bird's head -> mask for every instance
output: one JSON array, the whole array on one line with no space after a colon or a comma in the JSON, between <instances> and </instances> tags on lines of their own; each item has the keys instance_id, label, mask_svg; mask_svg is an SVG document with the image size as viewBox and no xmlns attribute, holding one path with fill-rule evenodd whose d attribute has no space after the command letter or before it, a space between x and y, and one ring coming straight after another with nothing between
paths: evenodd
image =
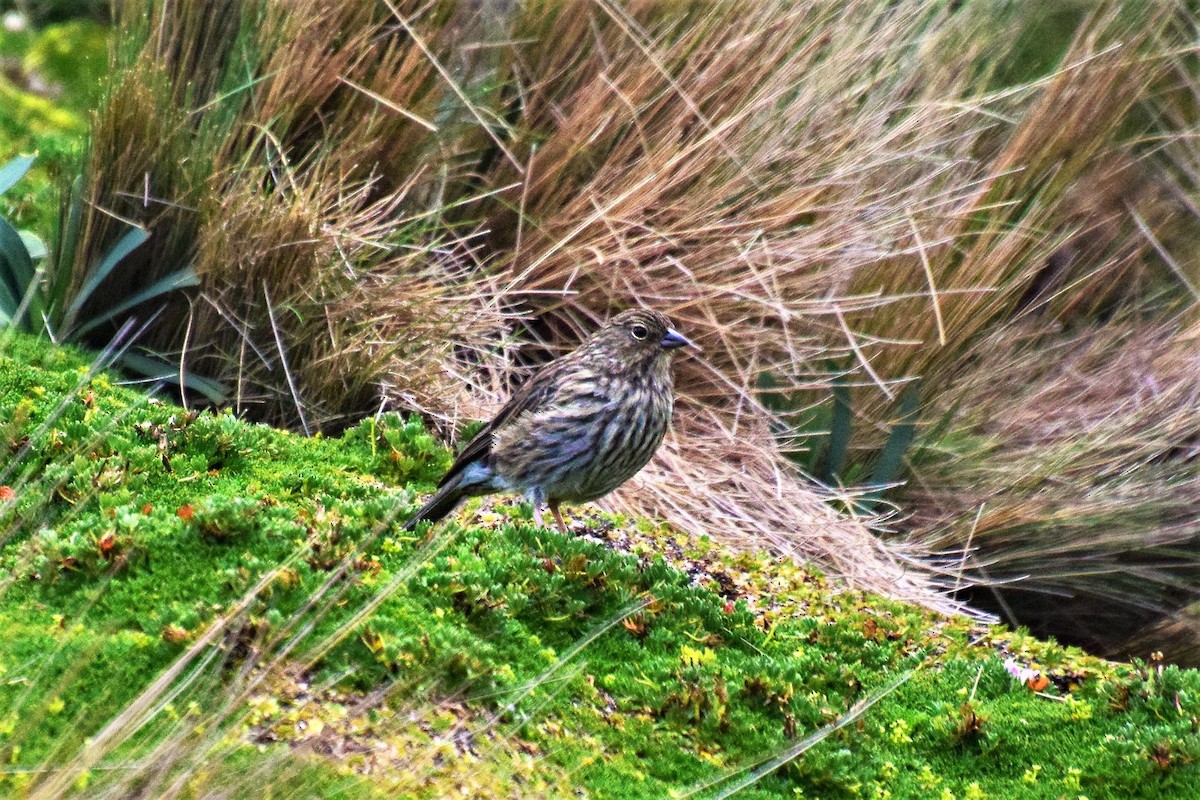
<instances>
[{"instance_id":1,"label":"bird's head","mask_svg":"<svg viewBox=\"0 0 1200 800\"><path fill-rule=\"evenodd\" d=\"M609 320L604 327L593 334L592 343L598 345L609 354L628 364L661 362L665 364L673 350L686 346L694 346L692 342L672 328L669 319L659 312L642 308L636 308L621 313Z\"/></svg>"}]
</instances>

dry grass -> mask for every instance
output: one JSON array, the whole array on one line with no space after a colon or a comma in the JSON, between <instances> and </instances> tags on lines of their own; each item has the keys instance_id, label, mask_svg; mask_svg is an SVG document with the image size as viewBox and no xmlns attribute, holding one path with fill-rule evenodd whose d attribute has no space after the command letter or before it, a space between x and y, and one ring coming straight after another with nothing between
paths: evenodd
<instances>
[{"instance_id":1,"label":"dry grass","mask_svg":"<svg viewBox=\"0 0 1200 800\"><path fill-rule=\"evenodd\" d=\"M196 3L142 28L141 3L128 6L126 42L138 43L96 124L87 243L112 237L106 209L153 223L157 235L145 259L163 269L194 258L204 293L162 317L153 342L193 367L237 385L238 402L261 417L317 429L390 403L448 421L485 414L510 389L515 341L522 366L569 347L607 315L638 302L668 311L705 352L679 363L681 399L675 434L646 475L611 501L622 509L664 516L684 529L815 559L860 585L947 608L920 559L943 542L880 543L870 521L840 516L782 454L754 387L768 371L804 407L829 402L826 362L839 364L854 385L855 451L871 453L885 440L899 387L919 377L926 398L941 397L975 361L978 343L1015 318L1035 314L1052 325L1078 324L1150 289L1176 291L1191 264L1166 270L1146 257L1177 236L1177 210L1191 195L1164 189L1146 161L1148 121L1167 131L1187 129L1187 103L1165 104L1151 121L1147 101L1178 78L1178 8L1168 1L1087 12L1056 70L1023 84L998 77L1030 32L1020 3L1000 11L971 4L861 0L801 4L713 2L348 3L287 4L264 1L230 4L218 23ZM1174 147L1183 175L1188 146Z\"/></svg>"},{"instance_id":2,"label":"dry grass","mask_svg":"<svg viewBox=\"0 0 1200 800\"><path fill-rule=\"evenodd\" d=\"M1144 319L1125 317L1102 326L1089 326L1068 337L1049 338L1045 329L1008 330L983 342L979 364L938 397L942 408L958 408L952 434L936 444L939 451L918 456L917 476L902 501L916 515L908 523L917 539L938 546L951 573L965 565L964 584L979 586L974 597L1041 631L1070 631L1073 638L1106 650L1124 650L1123 642L1150 622L1193 600L1200 573L1200 459L1200 327L1148 326Z\"/></svg>"},{"instance_id":3,"label":"dry grass","mask_svg":"<svg viewBox=\"0 0 1200 800\"><path fill-rule=\"evenodd\" d=\"M181 367L219 378L233 388L238 411L314 431L378 409L381 383L414 408L433 407L451 384L436 366L460 345L481 351L503 319L459 290L459 278L471 263L470 231L445 223L446 195L468 197L464 176L447 172L439 162L449 144L431 135L420 114L435 115L446 94L432 66L403 42L372 3L229 4L217 15L205 4L190 4L181 13L157 11L147 19L139 2L121 10L124 44L143 43L117 60L117 77L95 123L89 171L89 205L77 265L121 232L121 218L144 222L155 234L104 288L109 295L128 294L131 284L190 263L203 280L203 292L166 310L146 342L181 359ZM451 35L449 18L425 21Z\"/></svg>"}]
</instances>

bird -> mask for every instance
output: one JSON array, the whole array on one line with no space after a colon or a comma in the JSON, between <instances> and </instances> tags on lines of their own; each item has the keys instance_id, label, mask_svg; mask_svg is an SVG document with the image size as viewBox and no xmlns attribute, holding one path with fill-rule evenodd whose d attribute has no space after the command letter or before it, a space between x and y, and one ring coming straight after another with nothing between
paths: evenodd
<instances>
[{"instance_id":1,"label":"bird","mask_svg":"<svg viewBox=\"0 0 1200 800\"><path fill-rule=\"evenodd\" d=\"M668 428L674 405L671 356L679 348L696 345L674 329L665 314L647 308L634 308L615 315L574 350L542 366L513 395L490 422L466 445L438 484L437 491L403 526L410 532L422 521L438 522L466 498L501 492L522 493L532 506L535 525L543 527L542 506L548 506L561 533L567 532L559 504L588 502L609 494L643 468L657 450Z\"/></svg>"}]
</instances>

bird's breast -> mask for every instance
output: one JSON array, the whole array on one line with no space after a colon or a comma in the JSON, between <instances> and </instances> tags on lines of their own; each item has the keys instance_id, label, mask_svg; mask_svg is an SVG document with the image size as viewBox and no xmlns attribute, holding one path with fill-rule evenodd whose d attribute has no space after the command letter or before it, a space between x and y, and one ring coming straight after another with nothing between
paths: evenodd
<instances>
[{"instance_id":1,"label":"bird's breast","mask_svg":"<svg viewBox=\"0 0 1200 800\"><path fill-rule=\"evenodd\" d=\"M666 433L673 405L670 383L655 379L654 375L643 375L641 380L598 380L590 382L586 391L578 391L533 413L525 414L496 433L492 451L492 467L512 488L524 491L537 487L550 499L578 502L594 499L612 491L635 474L650 460Z\"/></svg>"}]
</instances>

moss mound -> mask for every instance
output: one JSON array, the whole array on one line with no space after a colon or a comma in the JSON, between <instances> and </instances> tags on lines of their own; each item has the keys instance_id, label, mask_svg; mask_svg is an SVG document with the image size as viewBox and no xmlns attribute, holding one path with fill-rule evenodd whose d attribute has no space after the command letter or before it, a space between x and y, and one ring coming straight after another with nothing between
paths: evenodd
<instances>
[{"instance_id":1,"label":"moss mound","mask_svg":"<svg viewBox=\"0 0 1200 800\"><path fill-rule=\"evenodd\" d=\"M721 797L743 785L737 797L1148 798L1200 796L1200 674L1154 664L1113 665L1062 647L833 586L818 574L763 555L733 554L650 525L585 514L573 538L531 526L526 509L511 505L469 509L465 522L411 536L399 526L449 459L417 421L391 417L366 421L337 439L306 439L223 415L189 413L122 388L77 353L14 336L0 354L0 431L11 456L0 474L3 581L0 591L0 727L5 795L45 796L56 780L80 797L176 786L178 796L261 795L262 787L332 797ZM868 698L877 701L850 724L808 739Z\"/></svg>"}]
</instances>

